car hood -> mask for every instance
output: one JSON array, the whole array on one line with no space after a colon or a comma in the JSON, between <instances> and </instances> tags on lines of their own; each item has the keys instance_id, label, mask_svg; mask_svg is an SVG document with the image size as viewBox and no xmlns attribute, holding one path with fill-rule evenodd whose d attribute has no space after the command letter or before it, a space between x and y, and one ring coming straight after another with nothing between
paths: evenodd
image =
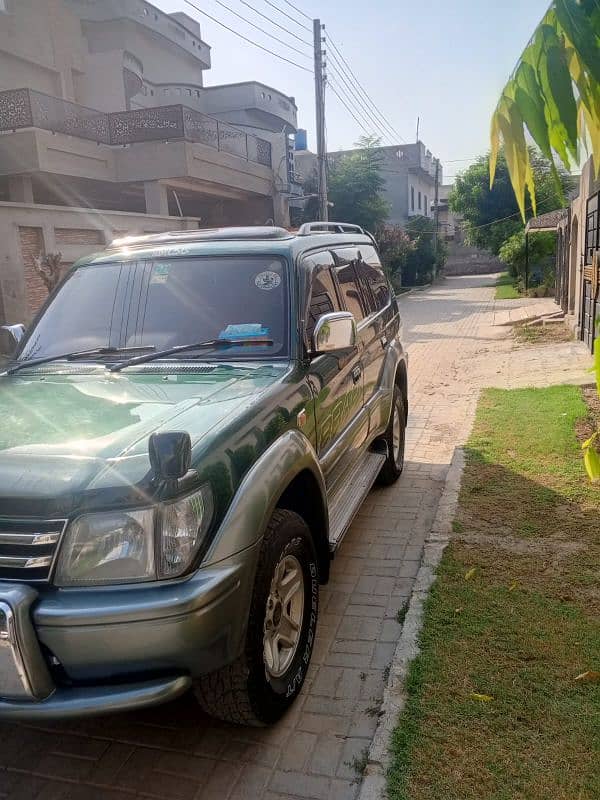
<instances>
[{"instance_id":1,"label":"car hood","mask_svg":"<svg viewBox=\"0 0 600 800\"><path fill-rule=\"evenodd\" d=\"M102 369L94 370L93 374L21 373L0 379L0 515L2 511L2 499L30 498L40 500L65 496L87 489L99 490L117 486L130 487L140 482L149 472L148 438L154 431L183 430L190 434L193 446L209 439L244 406L253 402L286 372L286 364L196 367L193 372L148 371L111 373Z\"/></svg>"}]
</instances>

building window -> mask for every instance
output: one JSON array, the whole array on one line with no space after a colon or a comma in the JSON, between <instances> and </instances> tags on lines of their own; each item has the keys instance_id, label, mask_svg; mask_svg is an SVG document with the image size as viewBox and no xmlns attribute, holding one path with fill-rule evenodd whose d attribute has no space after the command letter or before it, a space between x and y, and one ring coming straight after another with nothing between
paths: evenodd
<instances>
[{"instance_id":1,"label":"building window","mask_svg":"<svg viewBox=\"0 0 600 800\"><path fill-rule=\"evenodd\" d=\"M429 212L428 202L428 198L427 195L424 195L424 210L425 216L428 216Z\"/></svg>"},{"instance_id":2,"label":"building window","mask_svg":"<svg viewBox=\"0 0 600 800\"><path fill-rule=\"evenodd\" d=\"M415 199L414 188L412 185L410 190L411 196L411 211L415 211Z\"/></svg>"},{"instance_id":3,"label":"building window","mask_svg":"<svg viewBox=\"0 0 600 800\"><path fill-rule=\"evenodd\" d=\"M199 99L201 95L201 94L200 90L196 90L196 95Z\"/></svg>"},{"instance_id":4,"label":"building window","mask_svg":"<svg viewBox=\"0 0 600 800\"><path fill-rule=\"evenodd\" d=\"M181 89L180 87L176 87L175 90L175 94L179 96L181 96Z\"/></svg>"},{"instance_id":5,"label":"building window","mask_svg":"<svg viewBox=\"0 0 600 800\"><path fill-rule=\"evenodd\" d=\"M0 13L9 13L9 0L0 0Z\"/></svg>"},{"instance_id":6,"label":"building window","mask_svg":"<svg viewBox=\"0 0 600 800\"><path fill-rule=\"evenodd\" d=\"M170 91L168 87L165 87L164 89L164 93L165 95L169 95Z\"/></svg>"},{"instance_id":7,"label":"building window","mask_svg":"<svg viewBox=\"0 0 600 800\"><path fill-rule=\"evenodd\" d=\"M154 90L152 89L150 89L150 95L153 96L154 96Z\"/></svg>"},{"instance_id":8,"label":"building window","mask_svg":"<svg viewBox=\"0 0 600 800\"><path fill-rule=\"evenodd\" d=\"M419 191L418 194L418 206L419 210L422 210L422 198L421 191Z\"/></svg>"},{"instance_id":9,"label":"building window","mask_svg":"<svg viewBox=\"0 0 600 800\"><path fill-rule=\"evenodd\" d=\"M189 88L186 89L186 93L188 96L192 96L192 90Z\"/></svg>"},{"instance_id":10,"label":"building window","mask_svg":"<svg viewBox=\"0 0 600 800\"><path fill-rule=\"evenodd\" d=\"M145 8L144 6L143 11L144 16L148 16L149 14L149 10L146 6Z\"/></svg>"}]
</instances>

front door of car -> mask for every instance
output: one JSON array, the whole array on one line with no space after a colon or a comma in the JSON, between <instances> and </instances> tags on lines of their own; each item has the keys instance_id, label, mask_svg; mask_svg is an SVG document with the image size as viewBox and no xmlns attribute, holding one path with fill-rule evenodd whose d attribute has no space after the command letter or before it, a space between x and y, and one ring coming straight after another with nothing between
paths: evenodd
<instances>
[{"instance_id":1,"label":"front door of car","mask_svg":"<svg viewBox=\"0 0 600 800\"><path fill-rule=\"evenodd\" d=\"M360 345L335 353L331 352L313 356L310 361L309 376L315 397L315 417L317 437L317 450L328 488L332 487L355 460L368 432L368 418L363 406L363 382ZM332 271L334 261L330 253L326 251L310 257L312 269L312 275L305 314L305 343L308 350L312 350L312 336L319 316L343 309Z\"/></svg>"}]
</instances>

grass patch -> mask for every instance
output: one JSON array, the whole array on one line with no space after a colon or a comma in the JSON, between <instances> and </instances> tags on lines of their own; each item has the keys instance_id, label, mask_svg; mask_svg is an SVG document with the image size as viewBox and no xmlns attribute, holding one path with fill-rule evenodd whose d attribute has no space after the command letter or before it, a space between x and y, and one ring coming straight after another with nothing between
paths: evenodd
<instances>
[{"instance_id":1,"label":"grass patch","mask_svg":"<svg viewBox=\"0 0 600 800\"><path fill-rule=\"evenodd\" d=\"M544 325L536 325L518 324L513 327L513 335L516 341L520 344L527 345L550 344L573 341L573 333L564 322L555 322Z\"/></svg>"},{"instance_id":2,"label":"grass patch","mask_svg":"<svg viewBox=\"0 0 600 800\"><path fill-rule=\"evenodd\" d=\"M546 389L488 390L483 394L466 454L467 458L454 529L455 536L445 553L426 607L420 654L412 664L407 682L408 702L393 739L388 791L390 800L591 800L600 796L600 683L574 680L584 670L600 670L600 561L599 490L586 481L574 428L590 415L579 388L565 386Z\"/></svg>"},{"instance_id":3,"label":"grass patch","mask_svg":"<svg viewBox=\"0 0 600 800\"><path fill-rule=\"evenodd\" d=\"M517 299L521 297L521 295L513 283L513 278L507 273L503 273L498 278L495 285L496 286L495 299L501 300L512 299Z\"/></svg>"}]
</instances>

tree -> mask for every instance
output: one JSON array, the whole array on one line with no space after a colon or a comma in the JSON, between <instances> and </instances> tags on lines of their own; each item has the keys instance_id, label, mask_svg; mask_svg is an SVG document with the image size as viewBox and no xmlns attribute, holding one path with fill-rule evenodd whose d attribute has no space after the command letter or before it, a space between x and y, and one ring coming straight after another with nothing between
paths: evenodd
<instances>
[{"instance_id":1,"label":"tree","mask_svg":"<svg viewBox=\"0 0 600 800\"><path fill-rule=\"evenodd\" d=\"M435 238L435 221L425 216L415 216L409 220L406 230L413 245L412 249L408 252L405 266L403 270L403 284L408 286L425 284L432 280L435 266L439 271L445 262L447 254L446 244L442 237L438 237L437 250L434 246Z\"/></svg>"},{"instance_id":2,"label":"tree","mask_svg":"<svg viewBox=\"0 0 600 800\"><path fill-rule=\"evenodd\" d=\"M361 137L357 143L358 150L337 156L330 165L328 184L329 201L333 203L333 216L336 220L357 224L368 230L373 231L383 225L389 214L389 205L382 196L382 190L385 184L385 180L382 174L382 157L379 140L373 137Z\"/></svg>"},{"instance_id":3,"label":"tree","mask_svg":"<svg viewBox=\"0 0 600 800\"><path fill-rule=\"evenodd\" d=\"M594 157L596 175L600 175L600 3L596 0L554 0L531 37L502 93L492 118L491 131L490 182L494 185L498 155L503 141L509 175L523 221L526 216L526 191L529 195L535 215L537 182L526 140L527 131L550 164L558 189L559 179L553 163L555 152L566 169L579 162L579 144L589 140Z\"/></svg>"},{"instance_id":4,"label":"tree","mask_svg":"<svg viewBox=\"0 0 600 800\"><path fill-rule=\"evenodd\" d=\"M554 257L556 249L556 235L552 232L539 232L529 236L529 261L531 276L534 284L538 282L550 287L554 282ZM499 251L499 258L508 266L510 275L515 278L519 278L524 274L526 257L525 231L521 229L505 241Z\"/></svg>"},{"instance_id":5,"label":"tree","mask_svg":"<svg viewBox=\"0 0 600 800\"><path fill-rule=\"evenodd\" d=\"M500 152L497 159L495 180L491 189L489 184L490 154L481 157L457 178L449 199L450 209L463 218L466 239L470 245L489 250L497 256L504 242L523 227L518 204L511 183L508 166L504 153ZM537 213L542 213L560 208L564 203L564 196L572 190L575 183L565 170L557 171L559 185L557 186L551 162L532 148L529 158L538 189L537 196ZM534 217L533 206L531 201L526 208L526 218Z\"/></svg>"},{"instance_id":6,"label":"tree","mask_svg":"<svg viewBox=\"0 0 600 800\"><path fill-rule=\"evenodd\" d=\"M385 270L393 284L396 288L400 288L404 271L408 256L415 248L415 244L404 230L398 226L381 226L376 232L379 253Z\"/></svg>"}]
</instances>

